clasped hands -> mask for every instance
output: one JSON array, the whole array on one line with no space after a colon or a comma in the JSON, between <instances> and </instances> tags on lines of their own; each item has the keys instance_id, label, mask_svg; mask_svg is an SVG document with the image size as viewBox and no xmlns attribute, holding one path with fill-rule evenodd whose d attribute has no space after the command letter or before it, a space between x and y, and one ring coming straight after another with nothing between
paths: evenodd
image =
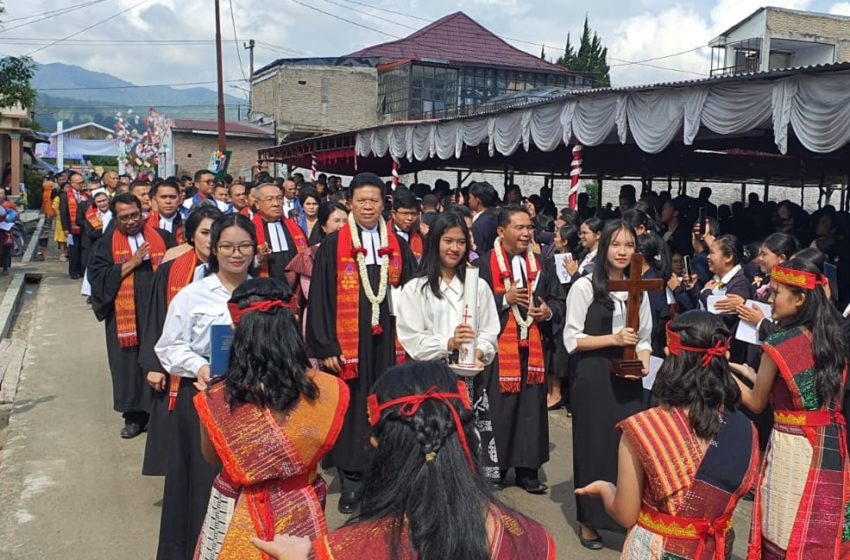
<instances>
[{"instance_id":1,"label":"clasped hands","mask_svg":"<svg viewBox=\"0 0 850 560\"><path fill-rule=\"evenodd\" d=\"M529 316L536 322L541 322L548 321L552 316L552 311L543 299L537 298L539 304L535 306L532 300L530 306L528 289L514 286L505 293L505 300L511 305L515 305L527 310Z\"/></svg>"}]
</instances>

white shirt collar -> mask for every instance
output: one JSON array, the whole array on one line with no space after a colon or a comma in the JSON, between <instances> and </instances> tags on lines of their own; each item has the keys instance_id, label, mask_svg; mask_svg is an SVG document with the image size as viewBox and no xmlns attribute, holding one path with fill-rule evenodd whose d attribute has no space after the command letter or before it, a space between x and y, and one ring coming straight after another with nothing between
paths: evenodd
<instances>
[{"instance_id":1,"label":"white shirt collar","mask_svg":"<svg viewBox=\"0 0 850 560\"><path fill-rule=\"evenodd\" d=\"M440 286L441 292L445 294L445 293L450 291L456 295L463 295L464 291L464 286L456 274L448 284L441 278Z\"/></svg>"},{"instance_id":2,"label":"white shirt collar","mask_svg":"<svg viewBox=\"0 0 850 560\"><path fill-rule=\"evenodd\" d=\"M734 276L741 270L741 265L735 265L734 267L721 278L720 277L720 282L725 285L729 283Z\"/></svg>"}]
</instances>

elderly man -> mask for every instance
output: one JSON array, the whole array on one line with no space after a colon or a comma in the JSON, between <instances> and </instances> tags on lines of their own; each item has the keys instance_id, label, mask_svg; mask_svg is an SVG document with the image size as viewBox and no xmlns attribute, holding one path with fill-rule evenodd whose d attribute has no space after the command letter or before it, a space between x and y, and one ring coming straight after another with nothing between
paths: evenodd
<instances>
[{"instance_id":1,"label":"elderly man","mask_svg":"<svg viewBox=\"0 0 850 560\"><path fill-rule=\"evenodd\" d=\"M61 195L59 212L62 226L66 233L69 250L69 275L72 280L82 278L85 266L83 259L83 233L85 226L85 213L88 206L88 193L84 190L85 180L82 175L76 172L71 172L69 179L70 188Z\"/></svg>"},{"instance_id":2,"label":"elderly man","mask_svg":"<svg viewBox=\"0 0 850 560\"><path fill-rule=\"evenodd\" d=\"M106 195L111 199L116 193L118 185L118 173L114 171L107 171L102 178L103 187L105 188Z\"/></svg>"},{"instance_id":3,"label":"elderly man","mask_svg":"<svg viewBox=\"0 0 850 560\"><path fill-rule=\"evenodd\" d=\"M283 193L283 215L288 218L294 215L300 215L302 209L301 204L298 198L298 186L295 180L291 179L286 179L283 183L282 189Z\"/></svg>"},{"instance_id":4,"label":"elderly man","mask_svg":"<svg viewBox=\"0 0 850 560\"><path fill-rule=\"evenodd\" d=\"M293 257L307 248L307 240L304 233L298 225L283 214L283 196L280 189L274 183L267 183L257 187L256 197L258 210L253 219L257 236L257 258L261 267L260 276L283 279L286 266Z\"/></svg>"}]
</instances>

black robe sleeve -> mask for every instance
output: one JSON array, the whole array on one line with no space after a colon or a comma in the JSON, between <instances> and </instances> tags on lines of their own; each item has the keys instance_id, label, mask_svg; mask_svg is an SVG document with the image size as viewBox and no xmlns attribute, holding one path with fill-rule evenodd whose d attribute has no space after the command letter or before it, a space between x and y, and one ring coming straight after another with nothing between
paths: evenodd
<instances>
[{"instance_id":1,"label":"black robe sleeve","mask_svg":"<svg viewBox=\"0 0 850 560\"><path fill-rule=\"evenodd\" d=\"M325 238L316 254L310 288L310 296L308 302L308 312L306 328L306 343L312 356L320 359L324 359L341 355L341 349L336 337L336 311L337 307L336 290L336 260L338 241L338 234L334 232Z\"/></svg>"},{"instance_id":2,"label":"black robe sleeve","mask_svg":"<svg viewBox=\"0 0 850 560\"><path fill-rule=\"evenodd\" d=\"M121 273L121 265L113 263L112 252L112 237L115 231L108 231L94 247L88 265L87 273L91 287L91 305L97 320L103 321L114 312L114 301L120 288L122 278Z\"/></svg>"},{"instance_id":3,"label":"black robe sleeve","mask_svg":"<svg viewBox=\"0 0 850 560\"><path fill-rule=\"evenodd\" d=\"M563 292L554 269L554 260L541 261L538 257L538 263L541 267L538 282L534 292L535 305L539 305L539 300L543 300L552 312L551 320L539 322L538 326L545 342L553 342L559 327L565 320L565 299L563 311L560 304L560 297Z\"/></svg>"},{"instance_id":4,"label":"black robe sleeve","mask_svg":"<svg viewBox=\"0 0 850 560\"><path fill-rule=\"evenodd\" d=\"M167 312L167 300L168 278L174 262L173 260L161 265L155 273L150 296L150 302L140 328L140 339L139 362L142 368L146 372L150 371L165 372L155 352L154 348L162 333L163 326Z\"/></svg>"}]
</instances>

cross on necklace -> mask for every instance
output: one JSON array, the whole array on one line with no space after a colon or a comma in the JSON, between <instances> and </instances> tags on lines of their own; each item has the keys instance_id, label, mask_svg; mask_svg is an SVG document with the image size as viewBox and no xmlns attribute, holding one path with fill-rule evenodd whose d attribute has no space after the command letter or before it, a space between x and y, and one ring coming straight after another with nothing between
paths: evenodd
<instances>
[{"instance_id":1,"label":"cross on necklace","mask_svg":"<svg viewBox=\"0 0 850 560\"><path fill-rule=\"evenodd\" d=\"M634 252L630 265L628 278L621 280L608 280L608 292L628 292L626 327L633 329L636 334L639 329L639 314L642 296L645 291L660 291L664 289L665 284L663 279L642 279L644 259L642 255ZM635 346L625 346L623 353L623 362L629 362L637 359Z\"/></svg>"}]
</instances>

